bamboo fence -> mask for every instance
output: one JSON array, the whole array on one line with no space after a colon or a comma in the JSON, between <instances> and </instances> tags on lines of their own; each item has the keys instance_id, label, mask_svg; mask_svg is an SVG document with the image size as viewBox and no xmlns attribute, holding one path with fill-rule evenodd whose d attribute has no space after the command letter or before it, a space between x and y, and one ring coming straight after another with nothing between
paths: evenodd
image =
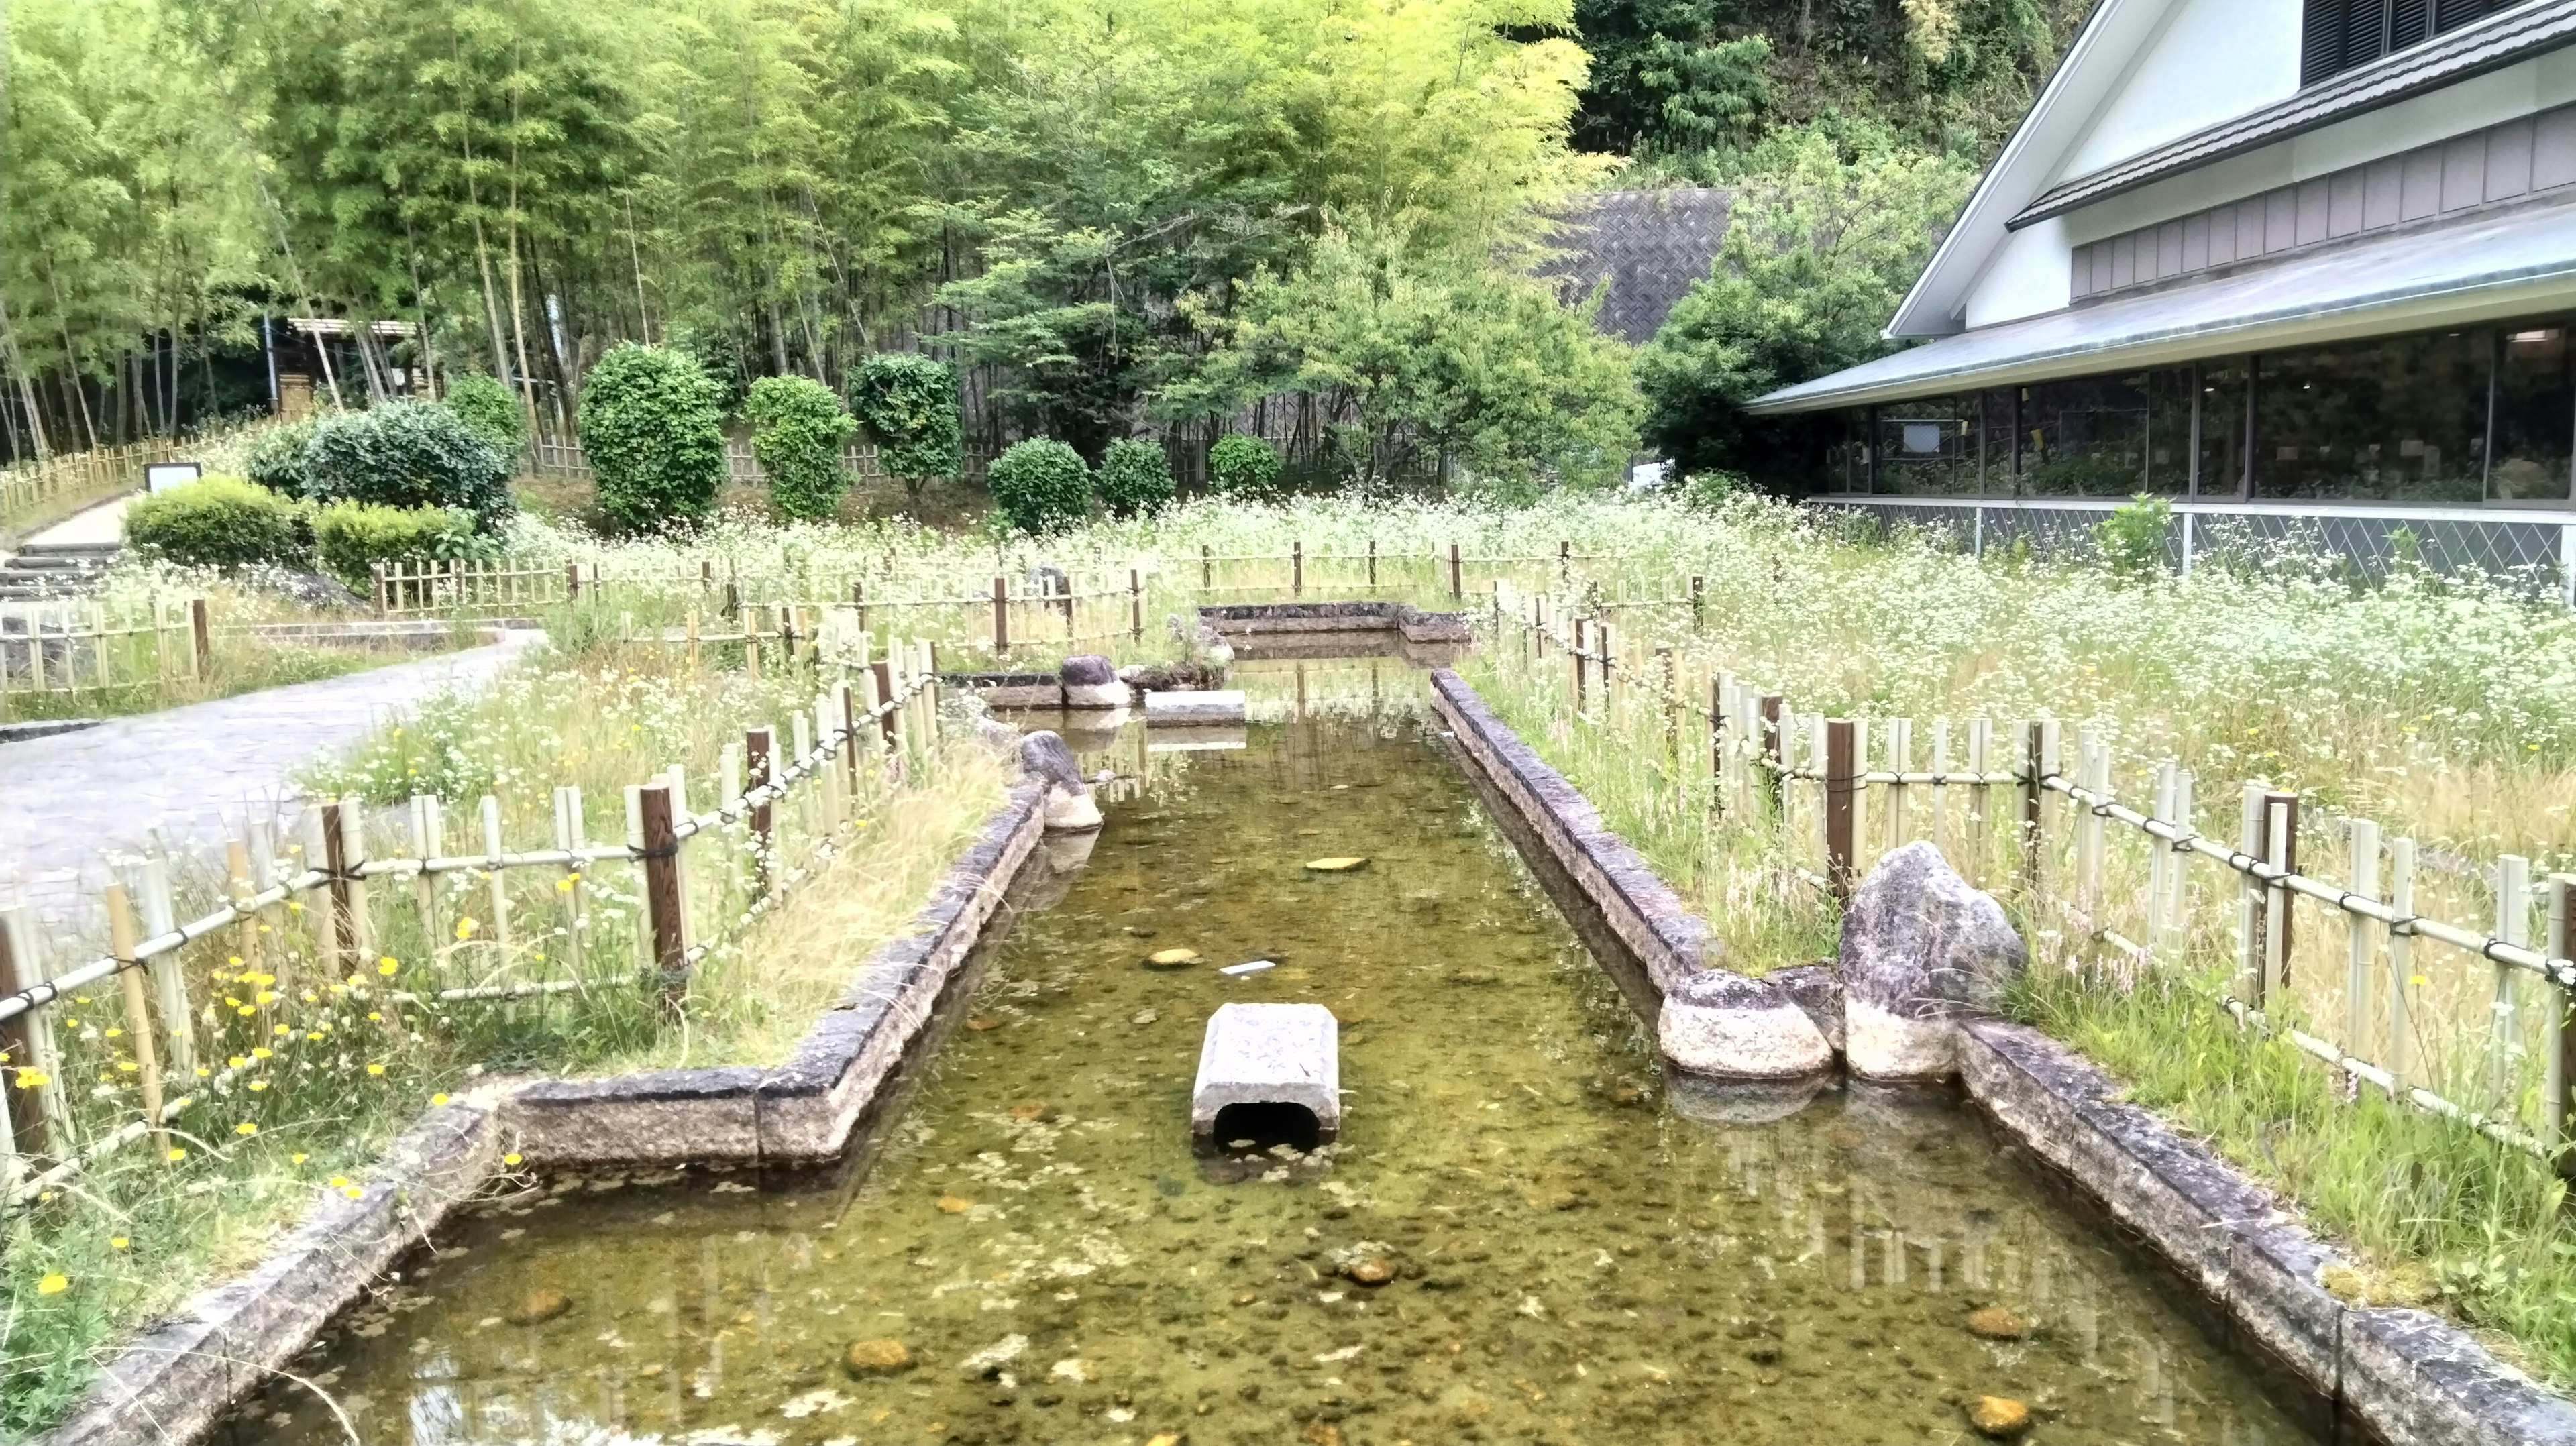
<instances>
[{"instance_id":1,"label":"bamboo fence","mask_svg":"<svg viewBox=\"0 0 2576 1446\"><path fill-rule=\"evenodd\" d=\"M108 951L57 967L52 960L79 940L48 941L26 906L0 907L0 1061L13 1075L0 1112L0 1205L23 1205L108 1155L150 1137L161 1149L214 1099L241 1100L275 1036L300 1037L279 1015L324 989L411 1029L433 1027L446 1010L478 1004L513 1017L521 1003L568 996L674 1019L686 1013L697 968L816 871L937 749L939 691L927 644L903 640L877 652L809 656L802 661L842 673L786 729L756 727L724 752L715 805L693 810L685 770L676 764L624 790L624 838L591 842L578 787L553 789L553 837L533 847L505 840L499 799L478 799L474 848L456 851L440 797L415 794L389 823L401 841L391 852L372 848L366 807L356 798L312 801L286 833L259 821L228 847L206 911L180 920L171 875L186 862L163 854L120 863L104 896ZM79 1063L111 1066L78 1102L64 1087L73 1062L54 1023L69 1008L122 1020ZM82 991L114 991L113 1005ZM99 1041L96 1023L75 1037Z\"/></svg>"},{"instance_id":2,"label":"bamboo fence","mask_svg":"<svg viewBox=\"0 0 2576 1446\"><path fill-rule=\"evenodd\" d=\"M172 439L155 439L57 455L47 460L0 469L0 535L18 534L117 494L141 488L147 465L189 460L214 440L271 424L267 418Z\"/></svg>"},{"instance_id":3,"label":"bamboo fence","mask_svg":"<svg viewBox=\"0 0 2576 1446\"><path fill-rule=\"evenodd\" d=\"M208 681L212 655L207 598L151 598L138 604L116 605L96 601L0 602L0 708L11 696L27 694L73 694L186 678Z\"/></svg>"},{"instance_id":4,"label":"bamboo fence","mask_svg":"<svg viewBox=\"0 0 2576 1446\"><path fill-rule=\"evenodd\" d=\"M2568 1000L2576 968L2576 874L2532 880L2527 859L2506 854L2485 865L2441 856L2364 818L2327 819L2260 778L2213 791L2173 760L2123 764L2108 733L2051 719L1828 718L1722 668L1685 666L1670 646L1628 647L1607 605L1588 608L1502 585L1487 617L1498 659L1515 667L1553 707L1552 725L1648 739L1656 809L1702 813L1710 848L1751 836L1779 871L1840 901L1883 855L1916 840L1932 842L1967 879L2017 899L2041 948L2110 987L2132 990L2154 969L2188 983L2212 974L2223 982L2204 996L2249 1030L2282 1037L2357 1083L2544 1158L2576 1164L2568 1105L2576 1080L2576 1030ZM1696 624L1705 598L1697 578L1687 591L1620 602Z\"/></svg>"}]
</instances>

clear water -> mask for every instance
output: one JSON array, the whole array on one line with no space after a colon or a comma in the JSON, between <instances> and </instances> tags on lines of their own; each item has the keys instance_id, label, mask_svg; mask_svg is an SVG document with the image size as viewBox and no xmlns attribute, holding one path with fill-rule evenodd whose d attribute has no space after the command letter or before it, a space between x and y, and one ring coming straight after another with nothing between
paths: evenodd
<instances>
[{"instance_id":1,"label":"clear water","mask_svg":"<svg viewBox=\"0 0 2576 1446\"><path fill-rule=\"evenodd\" d=\"M1776 1443L1973 1441L1964 1406L1989 1393L2029 1404L2035 1442L2293 1443L2309 1440L2197 1326L2166 1278L2073 1213L1977 1115L1943 1096L1828 1093L1792 1118L1752 1128L1694 1119L1661 1078L1649 1028L1549 904L1419 712L1415 675L1276 665L1271 703L1242 750L1143 755L1130 735L1108 750L1152 775L1112 816L1066 896L1002 942L862 1174L839 1190L755 1191L740 1177L553 1182L471 1219L320 1348L235 1420L235 1440L296 1445L552 1441L1260 1443ZM1340 1017L1346 1123L1330 1158L1214 1184L1188 1151L1187 1106L1204 1017L1225 1000L1322 1001ZM851 1375L847 1345L900 1340L913 1365L889 1376ZM2002 1305L2033 1327L2020 1341L1981 1339L1966 1317ZM539 1325L511 1320L538 1291L568 1296L570 1309ZM1303 860L1353 853L1371 861L1350 875L1310 875ZM1198 950L1197 967L1156 972L1142 956L1172 946ZM1361 1257L1391 1263L1395 1279L1370 1287L1342 1273ZM1216 967L1263 957L1279 967L1233 979Z\"/></svg>"}]
</instances>

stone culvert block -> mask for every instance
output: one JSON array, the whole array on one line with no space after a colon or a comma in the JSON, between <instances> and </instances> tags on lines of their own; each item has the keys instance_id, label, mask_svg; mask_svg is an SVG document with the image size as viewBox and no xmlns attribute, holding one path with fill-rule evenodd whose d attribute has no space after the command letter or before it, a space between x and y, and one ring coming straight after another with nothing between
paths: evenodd
<instances>
[{"instance_id":1,"label":"stone culvert block","mask_svg":"<svg viewBox=\"0 0 2576 1446\"><path fill-rule=\"evenodd\" d=\"M1793 997L1765 981L1711 968L1682 978L1667 991L1658 1019L1658 1040L1665 1058L1686 1074L1716 1079L1779 1081L1821 1076L1832 1068L1832 1051L1822 1031Z\"/></svg>"},{"instance_id":2,"label":"stone culvert block","mask_svg":"<svg viewBox=\"0 0 2576 1446\"><path fill-rule=\"evenodd\" d=\"M1919 841L1885 856L1854 892L1844 914L1837 965L1842 981L1846 1058L1852 1074L1867 1079L1914 1080L1947 1078L1958 1072L1958 1021L1997 1013L2009 987L2027 967L2027 950L1997 901L1960 879L1933 844Z\"/></svg>"},{"instance_id":3,"label":"stone culvert block","mask_svg":"<svg viewBox=\"0 0 2576 1446\"><path fill-rule=\"evenodd\" d=\"M1308 1150L1337 1139L1341 1115L1338 1079L1338 1022L1328 1009L1318 1004L1252 1003L1222 1005L1208 1021L1191 1106L1192 1145L1199 1154L1213 1154L1244 1138L1261 1145L1284 1143Z\"/></svg>"}]
</instances>

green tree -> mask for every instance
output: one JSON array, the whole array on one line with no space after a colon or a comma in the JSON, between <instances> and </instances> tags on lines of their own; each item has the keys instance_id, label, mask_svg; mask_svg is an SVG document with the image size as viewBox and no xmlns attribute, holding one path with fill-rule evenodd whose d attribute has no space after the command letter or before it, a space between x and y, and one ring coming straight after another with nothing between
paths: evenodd
<instances>
[{"instance_id":1,"label":"green tree","mask_svg":"<svg viewBox=\"0 0 2576 1446\"><path fill-rule=\"evenodd\" d=\"M1081 520L1089 510L1091 478L1087 464L1068 444L1051 439L1029 439L1015 444L996 457L988 472L988 484L998 512L1011 527L1023 533L1042 534Z\"/></svg>"},{"instance_id":2,"label":"green tree","mask_svg":"<svg viewBox=\"0 0 2576 1446\"><path fill-rule=\"evenodd\" d=\"M1261 438L1233 432L1217 439L1209 448L1208 477L1211 490L1220 497L1242 500L1267 500L1277 489L1282 475L1282 461L1277 451Z\"/></svg>"},{"instance_id":3,"label":"green tree","mask_svg":"<svg viewBox=\"0 0 2576 1446\"><path fill-rule=\"evenodd\" d=\"M1733 199L1729 227L1708 279L1694 283L1639 360L1637 380L1649 403L1645 436L1685 470L1730 470L1776 490L1802 491L1828 423L1812 418L1757 419L1743 405L1764 393L1886 354L1895 348L1880 332L1973 183L1973 169L1962 160L1907 152L1881 134L1875 148L1850 155L1826 128L1810 128L1766 145L1763 169L1747 177Z\"/></svg>"},{"instance_id":4,"label":"green tree","mask_svg":"<svg viewBox=\"0 0 2576 1446\"><path fill-rule=\"evenodd\" d=\"M689 356L667 348L628 344L610 350L593 368L581 399L579 420L602 511L620 527L642 530L701 521L711 513L725 476L725 445L717 386Z\"/></svg>"},{"instance_id":5,"label":"green tree","mask_svg":"<svg viewBox=\"0 0 2576 1446\"><path fill-rule=\"evenodd\" d=\"M851 380L851 400L860 424L876 448L879 467L900 480L916 505L929 481L956 477L964 464L955 372L946 364L914 352L881 353L864 360Z\"/></svg>"},{"instance_id":6,"label":"green tree","mask_svg":"<svg viewBox=\"0 0 2576 1446\"><path fill-rule=\"evenodd\" d=\"M842 450L858 425L828 388L803 377L766 377L752 384L744 413L753 426L753 452L768 477L772 497L781 512L795 519L827 519L836 509L849 481Z\"/></svg>"},{"instance_id":7,"label":"green tree","mask_svg":"<svg viewBox=\"0 0 2576 1446\"><path fill-rule=\"evenodd\" d=\"M470 373L452 378L442 402L461 422L507 458L515 458L526 444L526 417L519 402L504 383L485 373Z\"/></svg>"},{"instance_id":8,"label":"green tree","mask_svg":"<svg viewBox=\"0 0 2576 1446\"><path fill-rule=\"evenodd\" d=\"M1176 489L1162 445L1145 439L1125 438L1110 443L1104 453L1093 490L1112 515L1124 518L1145 515L1172 501Z\"/></svg>"}]
</instances>

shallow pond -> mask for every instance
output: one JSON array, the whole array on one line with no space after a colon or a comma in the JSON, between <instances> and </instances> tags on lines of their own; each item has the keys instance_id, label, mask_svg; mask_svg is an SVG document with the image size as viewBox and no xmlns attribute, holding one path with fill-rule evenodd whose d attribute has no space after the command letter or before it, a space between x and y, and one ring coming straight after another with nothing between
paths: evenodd
<instances>
[{"instance_id":1,"label":"shallow pond","mask_svg":"<svg viewBox=\"0 0 2576 1446\"><path fill-rule=\"evenodd\" d=\"M535 1441L1373 1443L1518 1442L1829 1443L1973 1441L1964 1407L1989 1393L2028 1403L2034 1442L2297 1443L2308 1439L2199 1328L2168 1280L2065 1206L2010 1145L1948 1096L1829 1092L1793 1118L1754 1128L1695 1120L1666 1091L1647 1027L1548 902L1419 711L1420 681L1393 663L1347 706L1286 710L1290 664L1245 669L1274 701L1242 749L1123 756L1152 775L1111 817L1068 895L1003 941L862 1177L841 1191L758 1192L733 1177L557 1183L470 1220L297 1368L325 1393L282 1383L250 1404L230 1430L243 1443ZM1345 1130L1330 1158L1214 1184L1188 1151L1187 1104L1205 1018L1226 1000L1322 1001L1341 1019ZM1305 859L1364 854L1354 873L1310 874ZM1148 953L1194 948L1193 967L1147 968ZM1217 967L1260 958L1277 967L1231 978Z\"/></svg>"}]
</instances>

